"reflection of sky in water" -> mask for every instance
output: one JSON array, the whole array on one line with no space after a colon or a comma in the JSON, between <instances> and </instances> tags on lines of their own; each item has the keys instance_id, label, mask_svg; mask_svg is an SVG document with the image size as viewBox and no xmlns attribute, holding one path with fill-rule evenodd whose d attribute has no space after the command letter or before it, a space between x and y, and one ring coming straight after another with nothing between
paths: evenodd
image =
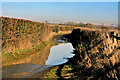
<instances>
[{"instance_id":1,"label":"reflection of sky in water","mask_svg":"<svg viewBox=\"0 0 120 80\"><path fill-rule=\"evenodd\" d=\"M70 52L73 52L74 49L71 43L63 43L65 44L60 44L56 46L53 46L50 51L50 54L47 61L46 60L46 65L56 65L61 64L67 62L67 59L63 59L63 57L67 58L68 56L69 58L74 56L75 55Z\"/></svg>"}]
</instances>

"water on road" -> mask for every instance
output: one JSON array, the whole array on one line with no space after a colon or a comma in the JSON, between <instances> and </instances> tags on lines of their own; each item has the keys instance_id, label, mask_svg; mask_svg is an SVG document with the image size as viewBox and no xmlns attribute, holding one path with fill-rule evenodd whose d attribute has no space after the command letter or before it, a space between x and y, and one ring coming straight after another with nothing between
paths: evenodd
<instances>
[{"instance_id":1,"label":"water on road","mask_svg":"<svg viewBox=\"0 0 120 80\"><path fill-rule=\"evenodd\" d=\"M74 49L71 43L62 43L64 44L60 44L52 47L50 51L50 52L47 62L46 60L46 65L57 65L67 62L67 59L65 58L70 58L74 56L75 55L70 52L73 52Z\"/></svg>"}]
</instances>

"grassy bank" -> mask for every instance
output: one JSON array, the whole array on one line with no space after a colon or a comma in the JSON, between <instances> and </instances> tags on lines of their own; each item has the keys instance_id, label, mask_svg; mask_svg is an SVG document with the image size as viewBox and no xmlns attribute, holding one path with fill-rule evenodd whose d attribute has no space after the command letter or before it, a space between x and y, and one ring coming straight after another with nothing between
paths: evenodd
<instances>
[{"instance_id":1,"label":"grassy bank","mask_svg":"<svg viewBox=\"0 0 120 80\"><path fill-rule=\"evenodd\" d=\"M57 25L45 23L36 22L22 19L12 18L5 17L1 17L2 23L2 48L3 46L2 51L5 53L9 53L9 52L21 49L26 49L36 47L34 46L39 45L46 41L50 39L50 36L54 33L58 33L62 31L72 31L73 27L71 26L67 26Z\"/></svg>"},{"instance_id":2,"label":"grassy bank","mask_svg":"<svg viewBox=\"0 0 120 80\"><path fill-rule=\"evenodd\" d=\"M56 44L53 44L56 42L52 40L54 39L53 38L57 37L59 40L61 36L65 34L66 34L66 32L64 33L55 33L50 36L50 39L44 42L43 42L39 45L37 45L31 49L27 48L29 49L21 49L9 52L10 53L6 53L2 52L2 60L3 58L2 63L3 63L2 66L10 65L14 63L14 64L20 62L21 62L21 60L25 59L25 61L27 57L29 60L29 56L33 55L37 55L38 53L41 54L41 50L42 52L44 48L48 46L46 45L50 45L51 47Z\"/></svg>"},{"instance_id":3,"label":"grassy bank","mask_svg":"<svg viewBox=\"0 0 120 80\"><path fill-rule=\"evenodd\" d=\"M36 54L38 52L42 50L40 49L42 49L49 43L47 41L40 44L41 45L37 45L32 49L26 49L20 50L20 49L13 51L12 51L8 53L4 53L3 51L2 56L3 58L7 58L5 60L5 62L8 61L16 60L22 58L26 57L32 54Z\"/></svg>"},{"instance_id":4,"label":"grassy bank","mask_svg":"<svg viewBox=\"0 0 120 80\"><path fill-rule=\"evenodd\" d=\"M33 54L35 54L39 52L47 46L47 45L52 43L52 40L53 36L61 34L65 34L62 32L73 31L71 30L75 27L69 26L56 25L47 23L42 23L28 20L13 18L5 17L1 17L2 23L2 58L3 64L7 62L10 62L25 58Z\"/></svg>"},{"instance_id":5,"label":"grassy bank","mask_svg":"<svg viewBox=\"0 0 120 80\"><path fill-rule=\"evenodd\" d=\"M34 48L30 49L24 49L20 50L20 49L12 52L12 51L9 53L2 53L2 60L3 58L2 62L2 66L5 66L13 64L20 62L22 61L20 60L25 60L23 59L27 58L32 55L39 53L49 44L50 44L50 41L47 41L40 44L41 45L36 45Z\"/></svg>"}]
</instances>

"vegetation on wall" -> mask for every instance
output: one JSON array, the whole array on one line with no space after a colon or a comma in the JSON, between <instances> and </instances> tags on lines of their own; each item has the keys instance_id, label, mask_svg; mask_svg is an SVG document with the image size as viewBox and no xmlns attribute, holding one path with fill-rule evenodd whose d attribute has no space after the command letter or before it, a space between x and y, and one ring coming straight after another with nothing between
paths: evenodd
<instances>
[{"instance_id":1,"label":"vegetation on wall","mask_svg":"<svg viewBox=\"0 0 120 80\"><path fill-rule=\"evenodd\" d=\"M28 20L13 18L5 17L1 17L2 23L2 49L3 57L7 58L9 57L13 58L14 55L15 58L19 58L18 56L19 53L23 55L26 53L26 50L32 51L30 50L35 51L33 50L35 47L35 50L37 45L41 45L50 39L51 34L58 33L60 32L58 31L66 31L66 27L62 26L50 24L37 22ZM70 26L66 26L71 28L67 29L67 31L71 31L72 31L73 27ZM41 46L37 47L40 48L41 48ZM23 51L23 53L21 52L19 51Z\"/></svg>"}]
</instances>

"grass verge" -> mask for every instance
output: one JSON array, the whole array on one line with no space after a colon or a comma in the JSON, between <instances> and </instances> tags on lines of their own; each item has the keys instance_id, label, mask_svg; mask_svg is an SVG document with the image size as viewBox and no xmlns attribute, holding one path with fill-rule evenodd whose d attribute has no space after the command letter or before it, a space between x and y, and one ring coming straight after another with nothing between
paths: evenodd
<instances>
[{"instance_id":1,"label":"grass verge","mask_svg":"<svg viewBox=\"0 0 120 80\"><path fill-rule=\"evenodd\" d=\"M44 74L43 78L55 78L53 79L61 78L57 75L59 75L59 71L60 65L58 66L56 66L50 70L50 71L45 74ZM64 66L61 71L61 76L65 79L71 78L73 74L69 73L70 70L72 70L71 65L64 65Z\"/></svg>"},{"instance_id":2,"label":"grass verge","mask_svg":"<svg viewBox=\"0 0 120 80\"><path fill-rule=\"evenodd\" d=\"M2 65L6 64L7 62L7 65L12 65L10 64L15 63L25 58L30 56L31 55L35 54L40 53L41 49L42 51L49 43L52 47L54 45L54 41L53 40L52 41L53 37L60 35L63 35L65 33L56 33L52 35L49 40L41 43L42 44L37 45L31 49L24 49L20 50L22 49L18 50L12 51L8 53L6 53L2 52Z\"/></svg>"}]
</instances>

